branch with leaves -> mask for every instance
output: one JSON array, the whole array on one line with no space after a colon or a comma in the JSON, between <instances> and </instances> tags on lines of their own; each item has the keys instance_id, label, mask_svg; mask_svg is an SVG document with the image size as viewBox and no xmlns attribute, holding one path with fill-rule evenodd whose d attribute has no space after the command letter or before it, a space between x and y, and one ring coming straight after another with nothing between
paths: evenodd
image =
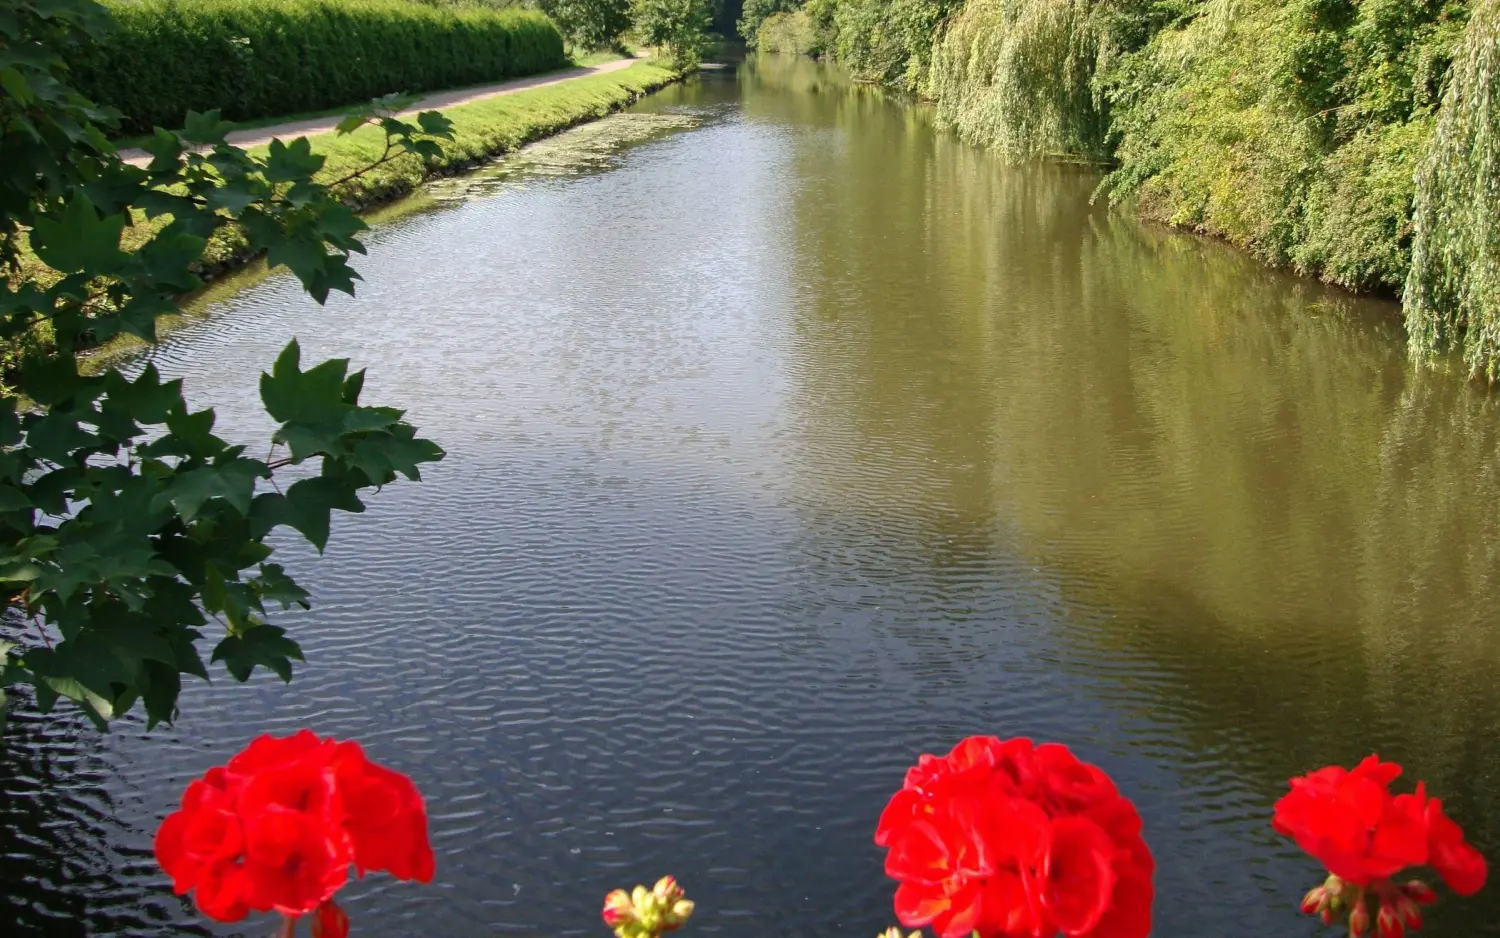
<instances>
[{"instance_id":1,"label":"branch with leaves","mask_svg":"<svg viewBox=\"0 0 1500 938\"><path fill-rule=\"evenodd\" d=\"M332 183L316 180L324 162L305 139L274 141L262 156L229 145L217 113L190 114L180 133L158 129L145 146L152 158L144 168L124 163L104 133L116 117L72 92L56 48L99 27L98 7L88 0L12 0L0 23L0 309L0 343L19 351L10 379L14 394L0 400L0 595L7 597L0 635L0 718L7 686L30 684L43 711L67 697L102 727L142 703L150 725L174 719L183 675L209 676L199 643L216 633L209 659L243 682L260 666L288 680L302 651L282 627L267 622L268 609L307 606L309 596L277 562L266 539L279 527L291 528L321 551L329 539L333 511L363 512L362 493L400 478L420 479L420 466L444 455L393 408L361 404L364 374L335 359L304 369L294 340L259 382L263 405L278 425L268 447L285 455L260 461L215 433L215 412L190 408L179 381L166 381L149 365L132 378L116 368L85 374L77 353L123 333L154 342L158 318L175 311L177 297L200 286L199 259L213 234L232 225L269 264L287 266L320 304L334 290L352 294L358 274L349 264L365 225L338 197L338 187L403 154L435 159L452 126L436 111L401 121L396 97L377 100L339 125L341 134L375 123L387 136L381 159ZM22 275L27 250L56 274L46 280ZM132 226L149 233L128 251L121 238ZM284 489L274 476L285 469L296 476Z\"/></svg>"}]
</instances>

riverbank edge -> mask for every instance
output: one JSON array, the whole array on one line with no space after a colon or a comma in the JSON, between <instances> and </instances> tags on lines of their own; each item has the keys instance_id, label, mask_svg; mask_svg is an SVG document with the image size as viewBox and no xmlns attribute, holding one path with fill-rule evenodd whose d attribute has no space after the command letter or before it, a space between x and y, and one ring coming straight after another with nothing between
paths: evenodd
<instances>
[{"instance_id":1,"label":"riverbank edge","mask_svg":"<svg viewBox=\"0 0 1500 938\"><path fill-rule=\"evenodd\" d=\"M623 110L648 95L687 78L687 74L646 59L614 72L584 76L560 83L439 109L454 124L454 140L443 142L443 156L425 163L413 156L397 158L346 185L340 199L361 215L406 197L427 181L473 171L526 145ZM347 136L328 133L309 136L313 151L327 159L318 176L337 179L353 169L376 162L385 138L379 130L370 126ZM237 231L226 231L207 247L198 275L206 284L245 265L259 255L244 248ZM265 153L266 146L249 147L251 153Z\"/></svg>"},{"instance_id":2,"label":"riverbank edge","mask_svg":"<svg viewBox=\"0 0 1500 938\"><path fill-rule=\"evenodd\" d=\"M443 158L426 164L410 156L384 165L356 192L346 194L344 201L362 215L387 208L413 195L424 182L471 172L526 145L616 113L655 92L686 79L692 73L674 70L650 60L641 60L627 68L441 109L455 124L455 141L445 141ZM263 252L247 250L238 231L226 229L208 245L198 273L203 286L178 298L179 311L158 321L158 334L166 334L191 318L185 308L206 292L218 288L216 281L244 271L263 258ZM308 137L315 151L329 158L319 175L336 179L350 166L375 162L360 152L385 138L372 127L349 135L323 134ZM79 353L80 367L93 372L149 347L149 342L131 335L121 335ZM506 116L539 118L509 129L494 125ZM470 123L484 121L491 133L486 135ZM541 107L556 98L568 98L556 108ZM266 147L251 147L251 152L264 151Z\"/></svg>"}]
</instances>

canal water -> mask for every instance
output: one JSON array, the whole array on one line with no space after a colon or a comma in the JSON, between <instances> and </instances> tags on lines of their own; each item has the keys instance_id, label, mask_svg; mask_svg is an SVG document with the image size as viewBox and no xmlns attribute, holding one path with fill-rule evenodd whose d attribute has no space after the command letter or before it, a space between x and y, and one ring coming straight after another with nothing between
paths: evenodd
<instances>
[{"instance_id":1,"label":"canal water","mask_svg":"<svg viewBox=\"0 0 1500 938\"><path fill-rule=\"evenodd\" d=\"M76 719L16 714L0 753L0 931L9 936L269 935L265 922L209 929L170 890L150 858L151 834L186 782L260 732L303 728L363 740L375 757L411 774L428 797L440 870L429 888L372 877L346 890L357 936L606 935L597 914L606 890L675 872L700 904L692 935L871 936L894 920L872 829L908 762L975 732L1063 741L1107 769L1140 807L1159 866L1156 936L1313 936L1319 929L1295 908L1317 867L1269 829L1270 808L1293 774L1377 751L1427 781L1482 849L1500 858L1500 633L1500 414L1493 399L1455 374L1413 369L1405 358L1395 308L1265 270L1220 245L1139 225L1091 200L1098 176L1076 167L1012 167L935 129L929 116L806 60L766 59L715 72L476 175L438 185L372 231L358 297L316 306L283 274L219 294L153 354L232 439L265 444L255 376L294 335L308 358L345 355L369 371L368 400L399 405L450 454L417 485L393 485L338 522L326 557L289 544L286 562L315 595L315 610L282 616L309 655L294 682L194 683L177 726L149 733L132 721L103 737ZM1428 934L1500 934L1500 890L1435 910Z\"/></svg>"}]
</instances>

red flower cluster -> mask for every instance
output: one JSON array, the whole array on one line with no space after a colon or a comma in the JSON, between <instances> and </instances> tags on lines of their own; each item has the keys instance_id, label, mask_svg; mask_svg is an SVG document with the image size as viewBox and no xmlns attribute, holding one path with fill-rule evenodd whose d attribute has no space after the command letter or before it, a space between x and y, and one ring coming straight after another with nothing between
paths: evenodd
<instances>
[{"instance_id":1,"label":"red flower cluster","mask_svg":"<svg viewBox=\"0 0 1500 938\"><path fill-rule=\"evenodd\" d=\"M188 785L179 810L165 818L155 838L155 855L180 895L194 889L197 906L208 917L226 922L242 920L251 910L295 917L317 912L314 923L325 936L347 934L348 922L330 899L347 880L351 863L361 876L368 871L386 871L401 879L430 882L435 871L423 799L408 777L370 762L358 743L322 739L306 729L291 737L260 736L232 760Z\"/></svg>"},{"instance_id":2,"label":"red flower cluster","mask_svg":"<svg viewBox=\"0 0 1500 938\"><path fill-rule=\"evenodd\" d=\"M1154 861L1142 837L1139 813L1101 769L1077 759L1066 747L1055 744L1034 745L1030 740L971 737L959 743L946 757L921 756L883 812L874 840L887 849L885 872L900 882L895 899L896 916L907 927L930 925L943 938L1053 938L1060 933L1075 938L1146 938L1150 930Z\"/></svg>"},{"instance_id":3,"label":"red flower cluster","mask_svg":"<svg viewBox=\"0 0 1500 938\"><path fill-rule=\"evenodd\" d=\"M1357 936L1369 930L1371 916L1365 900L1368 892L1380 904L1375 924L1381 938L1398 938L1406 929L1419 927L1421 919L1416 907L1436 899L1430 888L1417 881L1396 885L1390 879L1408 868L1426 866L1436 871L1456 893L1466 896L1476 893L1488 878L1485 858L1465 840L1462 829L1445 814L1440 800L1429 798L1422 782L1412 794L1393 795L1389 786L1401 773L1401 767L1370 756L1351 771L1333 765L1290 781L1291 791L1275 804L1273 826L1277 831L1294 839L1300 847L1324 864L1331 874L1329 882L1308 894L1303 910L1321 915L1328 924L1348 910L1352 932Z\"/></svg>"}]
</instances>

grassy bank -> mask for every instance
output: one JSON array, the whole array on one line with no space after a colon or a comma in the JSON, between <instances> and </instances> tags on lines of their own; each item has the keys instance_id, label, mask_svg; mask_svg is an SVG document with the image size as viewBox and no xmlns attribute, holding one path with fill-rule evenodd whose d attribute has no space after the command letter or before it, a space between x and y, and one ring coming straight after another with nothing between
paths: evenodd
<instances>
[{"instance_id":1,"label":"grassy bank","mask_svg":"<svg viewBox=\"0 0 1500 938\"><path fill-rule=\"evenodd\" d=\"M1016 160L1043 157L1087 160L1110 171L1100 195L1149 219L1226 240L1266 262L1351 289L1403 297L1413 351L1420 355L1461 347L1475 373L1500 376L1500 249L1500 0L811 0L764 20L762 47L825 50L861 76L935 101L940 120L970 142L998 149Z\"/></svg>"},{"instance_id":2,"label":"grassy bank","mask_svg":"<svg viewBox=\"0 0 1500 938\"><path fill-rule=\"evenodd\" d=\"M453 121L454 139L443 143L443 156L425 163L412 155L401 156L377 167L342 189L345 201L363 210L378 207L410 192L427 178L460 172L533 141L611 113L680 78L679 73L652 62L640 62L628 68L448 108L443 112ZM318 178L329 182L380 160L385 136L377 129L369 126L346 136L327 134L310 138L313 150L327 158ZM205 280L213 280L219 273L240 268L253 259L240 232L225 227L211 239L199 263ZM60 276L28 251L23 260L22 279L43 283L54 283ZM121 243L127 251L142 243L167 220L148 222L144 218L125 230ZM25 346L51 344L45 326L25 337L20 346L0 350L0 363L12 362Z\"/></svg>"},{"instance_id":3,"label":"grassy bank","mask_svg":"<svg viewBox=\"0 0 1500 938\"><path fill-rule=\"evenodd\" d=\"M112 23L100 37L79 44L67 54L74 84L87 98L122 111L124 133L145 133L155 126L180 127L187 111L219 109L227 120L242 121L351 105L389 93L416 93L534 74L567 65L561 34L550 20L537 11L476 6L430 6L404 0L108 0L103 6Z\"/></svg>"},{"instance_id":4,"label":"grassy bank","mask_svg":"<svg viewBox=\"0 0 1500 938\"><path fill-rule=\"evenodd\" d=\"M680 78L677 72L651 62L641 62L619 71L596 75L453 107L443 111L453 122L454 140L444 141L442 158L426 163L410 155L387 162L344 187L344 200L365 209L407 194L426 178L458 172L572 126L609 114ZM311 138L313 151L327 158L318 178L332 181L380 159L385 137L377 128L367 127L346 136L328 134Z\"/></svg>"}]
</instances>

